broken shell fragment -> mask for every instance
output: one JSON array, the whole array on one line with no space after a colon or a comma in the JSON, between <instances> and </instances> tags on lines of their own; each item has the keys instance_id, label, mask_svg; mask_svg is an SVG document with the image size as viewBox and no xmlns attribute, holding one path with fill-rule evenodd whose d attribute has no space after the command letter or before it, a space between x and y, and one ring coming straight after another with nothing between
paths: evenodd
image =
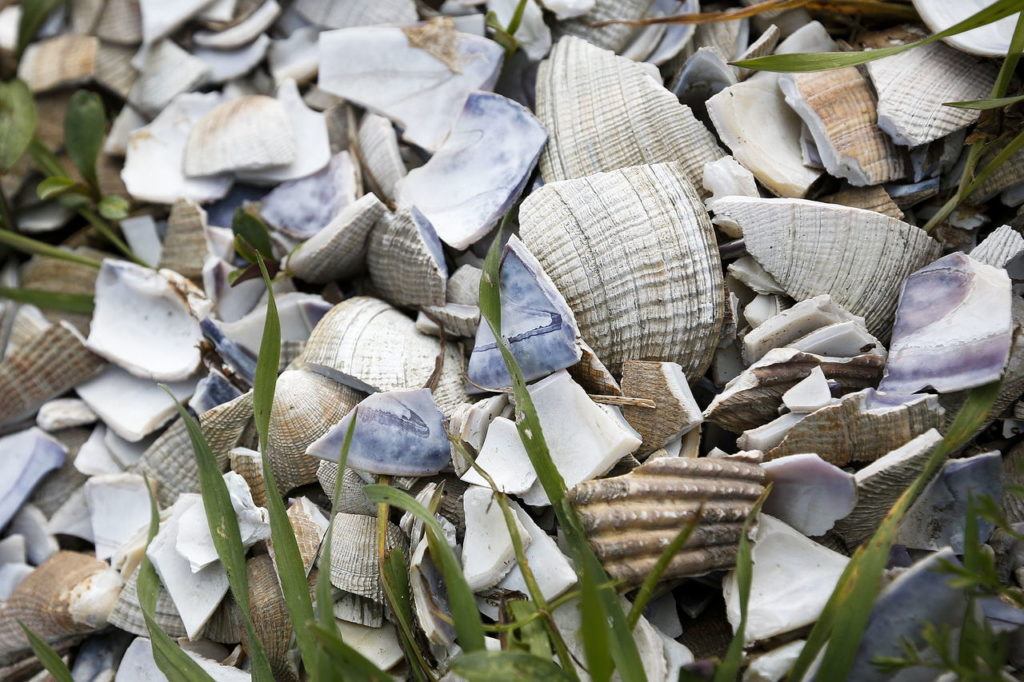
<instances>
[{"instance_id":1,"label":"broken shell fragment","mask_svg":"<svg viewBox=\"0 0 1024 682\"><path fill-rule=\"evenodd\" d=\"M764 504L764 511L808 536L819 536L831 529L835 522L848 516L856 506L858 490L854 476L823 460L817 454L796 454L769 461L762 465L773 488Z\"/></svg>"},{"instance_id":2,"label":"broken shell fragment","mask_svg":"<svg viewBox=\"0 0 1024 682\"><path fill-rule=\"evenodd\" d=\"M462 480L480 487L490 488L493 480L494 489L504 493L519 495L527 492L537 482L537 476L514 422L503 417L496 417L489 424L482 444L475 462L476 467L470 468L461 476ZM481 469L490 477L490 481L477 470Z\"/></svg>"},{"instance_id":3,"label":"broken shell fragment","mask_svg":"<svg viewBox=\"0 0 1024 682\"><path fill-rule=\"evenodd\" d=\"M221 31L198 31L192 36L195 43L200 46L221 49L233 49L252 42L269 27L281 12L281 6L274 0L268 0L261 4L243 20Z\"/></svg>"},{"instance_id":4,"label":"broken shell fragment","mask_svg":"<svg viewBox=\"0 0 1024 682\"><path fill-rule=\"evenodd\" d=\"M373 226L385 216L386 208L374 194L367 194L342 209L321 229L314 234L288 256L287 269L303 280L314 283L324 283L353 276L364 267L367 240Z\"/></svg>"},{"instance_id":5,"label":"broken shell fragment","mask_svg":"<svg viewBox=\"0 0 1024 682\"><path fill-rule=\"evenodd\" d=\"M471 485L462 496L466 520L466 531L463 543L462 568L468 584L474 592L491 587L500 581L509 571L515 562L512 540L500 507L490 489ZM531 535L517 519L516 526L525 550L531 545Z\"/></svg>"},{"instance_id":6,"label":"broken shell fragment","mask_svg":"<svg viewBox=\"0 0 1024 682\"><path fill-rule=\"evenodd\" d=\"M107 426L120 437L131 442L138 442L168 422L176 413L175 401L184 401L191 395L195 387L195 379L167 384L171 397L152 380L139 378L113 365L109 365L101 373L77 386L76 392Z\"/></svg>"},{"instance_id":7,"label":"broken shell fragment","mask_svg":"<svg viewBox=\"0 0 1024 682\"><path fill-rule=\"evenodd\" d=\"M84 485L95 541L97 559L109 558L138 531L148 523L149 511L149 491L142 475L124 473L93 476Z\"/></svg>"},{"instance_id":8,"label":"broken shell fragment","mask_svg":"<svg viewBox=\"0 0 1024 682\"><path fill-rule=\"evenodd\" d=\"M305 177L322 170L331 160L331 149L325 115L308 107L303 100L295 81L289 79L280 84L277 90L277 98L289 123L288 129L293 133L295 150L294 161L255 169L244 169L238 172L238 178L255 184L265 184L287 181ZM278 129L275 134L279 136L285 136L285 129ZM349 173L354 173L350 167Z\"/></svg>"},{"instance_id":9,"label":"broken shell fragment","mask_svg":"<svg viewBox=\"0 0 1024 682\"><path fill-rule=\"evenodd\" d=\"M965 32L944 37L944 42L964 52L984 56L997 57L1005 55L1010 48L1015 23L1012 17L1006 17L998 21L986 24ZM968 0L964 2L951 4L936 0L913 0L914 7L923 21L935 34L944 31L990 5L986 0Z\"/></svg>"},{"instance_id":10,"label":"broken shell fragment","mask_svg":"<svg viewBox=\"0 0 1024 682\"><path fill-rule=\"evenodd\" d=\"M743 355L745 360L752 363L758 361L774 348L788 347L791 343L827 325L848 321L864 326L864 319L848 312L833 301L831 296L825 294L801 301L764 321L743 337Z\"/></svg>"},{"instance_id":11,"label":"broken shell fragment","mask_svg":"<svg viewBox=\"0 0 1024 682\"><path fill-rule=\"evenodd\" d=\"M208 78L211 70L202 60L186 51L172 40L163 39L139 52L138 59L141 63L138 77L134 82L128 94L128 102L143 113L152 116L160 114L176 97L193 90Z\"/></svg>"},{"instance_id":12,"label":"broken shell fragment","mask_svg":"<svg viewBox=\"0 0 1024 682\"><path fill-rule=\"evenodd\" d=\"M676 363L634 361L630 360L623 363L621 387L624 396L654 400L654 409L627 405L622 408L623 418L642 435L643 443L637 451L638 455L648 454L689 432L703 421L702 413L695 400L680 366Z\"/></svg>"},{"instance_id":13,"label":"broken shell fragment","mask_svg":"<svg viewBox=\"0 0 1024 682\"><path fill-rule=\"evenodd\" d=\"M251 95L223 102L200 118L190 130L184 156L184 170L188 177L213 175L221 173L263 169L292 163L297 158L294 132L283 105L276 99L260 95Z\"/></svg>"},{"instance_id":14,"label":"broken shell fragment","mask_svg":"<svg viewBox=\"0 0 1024 682\"><path fill-rule=\"evenodd\" d=\"M20 432L0 438L0 450L3 454L2 465L4 470L0 474L0 528L4 527L28 498L35 487L48 473L62 466L68 451L61 443L37 428L31 428Z\"/></svg>"},{"instance_id":15,"label":"broken shell fragment","mask_svg":"<svg viewBox=\"0 0 1024 682\"><path fill-rule=\"evenodd\" d=\"M356 171L348 152L341 151L330 159L326 166L311 175L283 182L268 193L260 201L260 215L274 228L295 239L309 239L334 223L343 211L356 200ZM324 149L328 148L325 138Z\"/></svg>"},{"instance_id":16,"label":"broken shell fragment","mask_svg":"<svg viewBox=\"0 0 1024 682\"><path fill-rule=\"evenodd\" d=\"M33 92L42 92L62 87L83 83L91 79L95 73L97 57L100 44L99 40L92 36L70 33L29 44L18 64L18 78L25 82Z\"/></svg>"},{"instance_id":17,"label":"broken shell fragment","mask_svg":"<svg viewBox=\"0 0 1024 682\"><path fill-rule=\"evenodd\" d=\"M364 175L371 187L378 191L384 200L393 203L397 193L397 186L407 173L405 164L402 159L397 136L391 121L382 116L367 112L360 121L358 132L358 153Z\"/></svg>"},{"instance_id":18,"label":"broken shell fragment","mask_svg":"<svg viewBox=\"0 0 1024 682\"><path fill-rule=\"evenodd\" d=\"M832 400L831 389L820 366L816 366L808 376L786 391L782 396L782 401L786 408L795 413L810 413L829 404Z\"/></svg>"},{"instance_id":19,"label":"broken shell fragment","mask_svg":"<svg viewBox=\"0 0 1024 682\"><path fill-rule=\"evenodd\" d=\"M367 264L371 280L376 288L386 300L400 306L418 306L445 305L445 288L448 272L443 249L434 226L426 216L414 206L394 215L386 214L375 224L368 238L367 255Z\"/></svg>"}]
</instances>

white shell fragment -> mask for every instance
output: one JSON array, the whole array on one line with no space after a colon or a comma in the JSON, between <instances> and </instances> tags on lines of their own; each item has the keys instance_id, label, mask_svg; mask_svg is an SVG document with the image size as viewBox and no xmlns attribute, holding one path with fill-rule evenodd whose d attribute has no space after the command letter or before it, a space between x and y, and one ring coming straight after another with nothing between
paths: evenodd
<instances>
[{"instance_id":1,"label":"white shell fragment","mask_svg":"<svg viewBox=\"0 0 1024 682\"><path fill-rule=\"evenodd\" d=\"M161 114L170 102L178 96L195 89L208 78L211 69L200 59L190 54L169 39L164 39L143 50L140 54L141 62L139 77L134 82L128 95L128 102L140 111L150 115Z\"/></svg>"},{"instance_id":2,"label":"white shell fragment","mask_svg":"<svg viewBox=\"0 0 1024 682\"><path fill-rule=\"evenodd\" d=\"M986 265L960 252L956 252L942 258L908 276L904 283L888 358L880 390L896 393L912 393L929 386L938 392L945 393L975 387L997 380L1001 375L1009 357L1013 328L1011 309L1011 284L1005 270Z\"/></svg>"},{"instance_id":3,"label":"white shell fragment","mask_svg":"<svg viewBox=\"0 0 1024 682\"><path fill-rule=\"evenodd\" d=\"M93 476L84 483L86 499L90 515L96 549L96 558L101 559L110 558L125 543L149 523L150 511L150 495L142 475L122 473Z\"/></svg>"},{"instance_id":4,"label":"white shell fragment","mask_svg":"<svg viewBox=\"0 0 1024 682\"><path fill-rule=\"evenodd\" d=\"M519 524L526 529L529 539L524 534L525 557L536 579L538 587L545 598L550 600L564 593L576 583L577 577L569 561L559 548L554 538L545 533L529 515L514 501L509 502ZM528 590L519 565L514 565L508 573L498 584L499 588L516 591L526 594Z\"/></svg>"},{"instance_id":5,"label":"white shell fragment","mask_svg":"<svg viewBox=\"0 0 1024 682\"><path fill-rule=\"evenodd\" d=\"M324 283L352 276L363 269L368 236L375 223L383 218L387 209L374 194L367 194L342 209L320 230L292 252L287 261L287 269L303 280L314 283Z\"/></svg>"},{"instance_id":6,"label":"white shell fragment","mask_svg":"<svg viewBox=\"0 0 1024 682\"><path fill-rule=\"evenodd\" d=\"M0 450L3 454L0 476L0 528L6 525L30 495L34 487L50 472L61 467L65 460L67 450L61 443L37 428L31 428L26 430L0 438Z\"/></svg>"},{"instance_id":7,"label":"white shell fragment","mask_svg":"<svg viewBox=\"0 0 1024 682\"><path fill-rule=\"evenodd\" d=\"M836 521L849 515L857 503L857 487L854 476L823 460L815 454L795 454L770 461L762 464L772 485L772 490L764 505L765 512L786 523L807 536L820 536L832 528Z\"/></svg>"},{"instance_id":8,"label":"white shell fragment","mask_svg":"<svg viewBox=\"0 0 1024 682\"><path fill-rule=\"evenodd\" d=\"M89 406L79 399L69 398L52 400L40 406L36 419L36 423L43 431L52 432L67 428L92 424L98 418Z\"/></svg>"},{"instance_id":9,"label":"white shell fragment","mask_svg":"<svg viewBox=\"0 0 1024 682\"><path fill-rule=\"evenodd\" d=\"M181 511L181 526L174 537L174 548L179 555L187 560L192 573L197 573L206 567L218 561L218 554L211 535L203 503L201 499L194 505ZM270 537L269 516L267 510L254 504L249 487L244 478L234 471L228 471L223 476L237 521L242 545L247 548L259 541Z\"/></svg>"},{"instance_id":10,"label":"white shell fragment","mask_svg":"<svg viewBox=\"0 0 1024 682\"><path fill-rule=\"evenodd\" d=\"M404 139L429 151L437 151L454 125L469 94L475 90L490 90L496 81L504 53L497 44L484 38L456 32L453 26L441 19L418 28L374 27L328 31L320 35L320 69L318 83L320 88L393 120L403 131ZM437 53L443 54L448 61L437 57Z\"/></svg>"},{"instance_id":11,"label":"white shell fragment","mask_svg":"<svg viewBox=\"0 0 1024 682\"><path fill-rule=\"evenodd\" d=\"M332 158L325 115L309 108L302 99L295 81L289 79L281 83L277 91L277 100L281 105L295 137L295 161L282 166L275 165L271 167L254 170L242 170L239 174L240 179L259 184L279 182L305 177L324 168ZM284 135L284 130L276 130L279 137Z\"/></svg>"},{"instance_id":12,"label":"white shell fragment","mask_svg":"<svg viewBox=\"0 0 1024 682\"><path fill-rule=\"evenodd\" d=\"M746 361L752 363L760 359L772 348L789 347L791 343L823 327L842 322L851 322L863 328L864 321L861 317L851 314L835 303L830 295L824 294L800 302L762 322L743 338L743 356Z\"/></svg>"},{"instance_id":13,"label":"white shell fragment","mask_svg":"<svg viewBox=\"0 0 1024 682\"><path fill-rule=\"evenodd\" d=\"M463 495L463 505L466 521L466 531L463 545L462 568L468 584L474 592L491 587L500 581L511 569L515 562L512 540L501 509L490 489L471 485ZM529 549L532 537L526 527L516 519L516 525L524 549Z\"/></svg>"},{"instance_id":14,"label":"white shell fragment","mask_svg":"<svg viewBox=\"0 0 1024 682\"><path fill-rule=\"evenodd\" d=\"M525 107L502 96L490 93L472 93L444 143L424 166L411 171L397 186L397 201L400 206L417 207L433 224L441 240L455 249L465 249L486 235L520 194L547 138L544 128Z\"/></svg>"},{"instance_id":15,"label":"white shell fragment","mask_svg":"<svg viewBox=\"0 0 1024 682\"><path fill-rule=\"evenodd\" d=\"M505 493L519 495L527 492L537 481L537 476L514 422L504 417L495 417L487 428L486 435L475 461L476 467L468 469L461 479L468 483L487 488L491 488L491 483L476 468L482 469L494 483L495 489Z\"/></svg>"},{"instance_id":16,"label":"white shell fragment","mask_svg":"<svg viewBox=\"0 0 1024 682\"><path fill-rule=\"evenodd\" d=\"M192 17L202 11L213 0L184 0L180 2L166 2L162 0L140 0L139 4L142 20L143 43L150 43L165 37Z\"/></svg>"},{"instance_id":17,"label":"white shell fragment","mask_svg":"<svg viewBox=\"0 0 1024 682\"><path fill-rule=\"evenodd\" d=\"M273 0L268 0L242 21L222 31L197 31L193 36L194 42L200 46L221 49L232 49L250 43L266 30L282 11L279 4Z\"/></svg>"},{"instance_id":18,"label":"white shell fragment","mask_svg":"<svg viewBox=\"0 0 1024 682\"><path fill-rule=\"evenodd\" d=\"M983 56L998 57L1005 55L1009 49L1015 25L1014 14L1000 20L962 33L944 38L945 42L962 51ZM914 7L926 25L935 33L942 32L994 3L987 0L963 0L959 2L949 3L938 0L913 0Z\"/></svg>"},{"instance_id":19,"label":"white shell fragment","mask_svg":"<svg viewBox=\"0 0 1024 682\"><path fill-rule=\"evenodd\" d=\"M108 366L102 373L78 386L75 391L108 427L125 440L137 442L169 421L176 412L174 400L152 380L139 378L115 366ZM195 387L195 380L167 383L168 388L176 400L183 401L191 395Z\"/></svg>"},{"instance_id":20,"label":"white shell fragment","mask_svg":"<svg viewBox=\"0 0 1024 682\"><path fill-rule=\"evenodd\" d=\"M296 158L295 133L283 105L278 100L260 95L251 95L223 102L196 122L190 131L184 158L185 173L190 177L212 175L227 172L255 170L292 163Z\"/></svg>"}]
</instances>

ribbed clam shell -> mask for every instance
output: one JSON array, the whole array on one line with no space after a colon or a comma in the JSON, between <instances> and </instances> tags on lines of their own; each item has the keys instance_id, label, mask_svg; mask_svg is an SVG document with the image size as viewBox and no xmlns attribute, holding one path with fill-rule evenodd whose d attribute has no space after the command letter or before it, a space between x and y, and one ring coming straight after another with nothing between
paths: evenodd
<instances>
[{"instance_id":1,"label":"ribbed clam shell","mask_svg":"<svg viewBox=\"0 0 1024 682\"><path fill-rule=\"evenodd\" d=\"M617 380L585 341L580 340L582 354L579 362L567 369L572 378L591 394L617 396L623 394Z\"/></svg>"},{"instance_id":2,"label":"ribbed clam shell","mask_svg":"<svg viewBox=\"0 0 1024 682\"><path fill-rule=\"evenodd\" d=\"M992 232L970 252L971 258L994 267L1005 267L1016 257L1024 252L1024 238L1021 233L1008 225L1003 225Z\"/></svg>"},{"instance_id":3,"label":"ribbed clam shell","mask_svg":"<svg viewBox=\"0 0 1024 682\"><path fill-rule=\"evenodd\" d=\"M444 305L445 299L445 289L447 274L442 247L430 223L415 207L395 214L385 216L376 223L368 239L367 264L374 287L389 301L400 306Z\"/></svg>"},{"instance_id":4,"label":"ribbed clam shell","mask_svg":"<svg viewBox=\"0 0 1024 682\"><path fill-rule=\"evenodd\" d=\"M334 517L331 548L331 583L339 589L371 600L377 603L384 603L384 595L377 555L377 522L374 517L340 513ZM398 526L388 523L386 545L389 550L398 547L405 549L407 541Z\"/></svg>"},{"instance_id":5,"label":"ribbed clam shell","mask_svg":"<svg viewBox=\"0 0 1024 682\"><path fill-rule=\"evenodd\" d=\"M815 367L820 367L827 378L838 382L843 392L850 392L876 385L881 376L885 360L884 356L868 353L849 358L828 358L787 348L771 350L760 360L727 385L724 391L716 396L704 413L705 419L734 432L755 428L772 420L778 415L778 408L782 406L782 394L807 377ZM819 452L813 448L794 452Z\"/></svg>"},{"instance_id":6,"label":"ribbed clam shell","mask_svg":"<svg viewBox=\"0 0 1024 682\"><path fill-rule=\"evenodd\" d=\"M353 276L364 268L367 240L373 226L385 216L386 208L374 194L367 194L344 208L321 230L300 245L288 258L287 269L296 276L308 282L320 284Z\"/></svg>"},{"instance_id":7,"label":"ribbed clam shell","mask_svg":"<svg viewBox=\"0 0 1024 682\"><path fill-rule=\"evenodd\" d=\"M542 177L548 182L570 179L641 164L676 161L687 179L699 188L704 164L726 154L716 144L712 135L674 95L654 80L647 68L576 38L566 37L557 43L549 58L541 63L537 81L537 115L550 135L540 162Z\"/></svg>"},{"instance_id":8,"label":"ribbed clam shell","mask_svg":"<svg viewBox=\"0 0 1024 682\"><path fill-rule=\"evenodd\" d=\"M301 359L315 371L362 390L391 390L420 388L426 384L435 370L436 359L442 353L439 339L418 333L412 320L386 303L374 298L357 296L346 300L332 308L321 320L311 334ZM433 398L445 414L467 398L462 384L466 361L453 344L448 344L444 352L442 369Z\"/></svg>"},{"instance_id":9,"label":"ribbed clam shell","mask_svg":"<svg viewBox=\"0 0 1024 682\"><path fill-rule=\"evenodd\" d=\"M478 307L474 305L470 306L450 303L443 306L427 306L422 309L417 319L417 329L424 333L440 335L442 327L445 335L461 338L474 338L480 321L480 312Z\"/></svg>"},{"instance_id":10,"label":"ribbed clam shell","mask_svg":"<svg viewBox=\"0 0 1024 682\"><path fill-rule=\"evenodd\" d=\"M820 198L823 202L843 205L850 207L874 211L898 220L903 220L904 214L884 188L880 186L873 187L857 187L845 188L837 192Z\"/></svg>"},{"instance_id":11,"label":"ribbed clam shell","mask_svg":"<svg viewBox=\"0 0 1024 682\"><path fill-rule=\"evenodd\" d=\"M140 7L138 0L107 0L95 28L95 34L105 41L131 46L138 45L142 39L142 27Z\"/></svg>"},{"instance_id":12,"label":"ribbed clam shell","mask_svg":"<svg viewBox=\"0 0 1024 682\"><path fill-rule=\"evenodd\" d=\"M343 476L340 499L334 500L334 492L337 473L337 463L325 460L321 460L319 464L317 475L322 488L335 506L339 513L345 513L369 516L376 516L376 505L370 502L363 492L363 488L366 483L355 471L349 468L345 469Z\"/></svg>"},{"instance_id":13,"label":"ribbed clam shell","mask_svg":"<svg viewBox=\"0 0 1024 682\"><path fill-rule=\"evenodd\" d=\"M400 154L397 134L391 122L382 116L367 112L360 122L358 129L358 154L365 177L369 184L386 202L394 203L396 185L406 174L407 170Z\"/></svg>"},{"instance_id":14,"label":"ribbed clam shell","mask_svg":"<svg viewBox=\"0 0 1024 682\"><path fill-rule=\"evenodd\" d=\"M110 624L118 628L139 636L148 636L148 631L139 602L137 587L138 571L137 568L127 580L109 619ZM159 584L154 614L154 620L169 637L186 637L186 631L172 599L164 587Z\"/></svg>"},{"instance_id":15,"label":"ribbed clam shell","mask_svg":"<svg viewBox=\"0 0 1024 682\"><path fill-rule=\"evenodd\" d=\"M611 577L632 585L640 584L652 569L660 554L684 524L691 520L703 504L700 520L693 534L665 571L663 580L703 574L733 566L743 521L764 489L766 474L758 465L743 461L724 459L663 457L649 461L623 476L582 482L568 492L569 499L579 514L588 538Z\"/></svg>"},{"instance_id":16,"label":"ribbed clam shell","mask_svg":"<svg viewBox=\"0 0 1024 682\"><path fill-rule=\"evenodd\" d=\"M111 91L121 98L126 100L138 76L138 72L131 66L131 60L137 51L132 48L101 42L96 55L94 79L98 84Z\"/></svg>"},{"instance_id":17,"label":"ribbed clam shell","mask_svg":"<svg viewBox=\"0 0 1024 682\"><path fill-rule=\"evenodd\" d=\"M1019 149L996 169L969 197L969 202L973 204L979 204L989 200L1004 191L1018 185L1024 181L1024 149ZM984 156L979 164L979 168L984 168L1001 149L990 151Z\"/></svg>"},{"instance_id":18,"label":"ribbed clam shell","mask_svg":"<svg viewBox=\"0 0 1024 682\"><path fill-rule=\"evenodd\" d=\"M799 300L826 293L849 312L864 317L869 332L880 337L888 332L894 315L900 286L906 276L935 259L939 255L940 245L923 231L909 224L870 211L797 199L759 199L731 196L715 202L715 215L724 215L742 226L747 252L784 287L788 295Z\"/></svg>"},{"instance_id":19,"label":"ribbed clam shell","mask_svg":"<svg viewBox=\"0 0 1024 682\"><path fill-rule=\"evenodd\" d=\"M595 0L592 10L581 16L560 22L558 26L562 33L584 39L589 43L616 53L626 47L636 30L628 24L614 23L603 26L593 26L598 22L617 19L633 20L640 19L647 15L655 0ZM565 42L564 37L559 43Z\"/></svg>"},{"instance_id":20,"label":"ribbed clam shell","mask_svg":"<svg viewBox=\"0 0 1024 682\"><path fill-rule=\"evenodd\" d=\"M267 656L276 680L298 680L298 673L290 651L290 646L293 635L293 627L273 561L269 555L264 554L251 557L246 563L250 615L259 641ZM250 647L245 629L242 630L242 642L246 649Z\"/></svg>"},{"instance_id":21,"label":"ribbed clam shell","mask_svg":"<svg viewBox=\"0 0 1024 682\"><path fill-rule=\"evenodd\" d=\"M18 77L26 83L33 92L40 92L85 82L91 79L95 71L97 54L99 49L99 40L95 37L70 33L29 44L18 64Z\"/></svg>"},{"instance_id":22,"label":"ribbed clam shell","mask_svg":"<svg viewBox=\"0 0 1024 682\"><path fill-rule=\"evenodd\" d=\"M306 370L287 370L278 377L270 419L266 454L276 477L279 493L284 494L297 487L316 481L318 459L306 455L306 448L345 416L363 397L361 393L329 378Z\"/></svg>"},{"instance_id":23,"label":"ribbed clam shell","mask_svg":"<svg viewBox=\"0 0 1024 682\"><path fill-rule=\"evenodd\" d=\"M580 333L614 374L626 359L676 361L690 378L701 376L710 364L723 320L724 298L720 260L706 211L679 164L658 164L633 167L545 185L522 203L519 216L521 237L574 312Z\"/></svg>"},{"instance_id":24,"label":"ribbed clam shell","mask_svg":"<svg viewBox=\"0 0 1024 682\"><path fill-rule=\"evenodd\" d=\"M52 325L32 340L14 351L0 363L0 424L12 422L31 415L45 402L62 394L95 375L105 364L102 358L88 350L77 333L64 323Z\"/></svg>"},{"instance_id":25,"label":"ribbed clam shell","mask_svg":"<svg viewBox=\"0 0 1024 682\"><path fill-rule=\"evenodd\" d=\"M196 282L201 281L203 267L207 254L207 244L205 235L206 223L206 212L195 202L188 199L180 199L172 205L167 225L167 234L164 238L159 267L170 269Z\"/></svg>"},{"instance_id":26,"label":"ribbed clam shell","mask_svg":"<svg viewBox=\"0 0 1024 682\"><path fill-rule=\"evenodd\" d=\"M265 482L263 477L262 458L258 452L244 448L236 447L229 452L229 462L230 470L239 474L247 482L255 505L262 507L267 507L267 492Z\"/></svg>"},{"instance_id":27,"label":"ribbed clam shell","mask_svg":"<svg viewBox=\"0 0 1024 682\"><path fill-rule=\"evenodd\" d=\"M280 101L263 95L248 95L222 103L199 120L190 132L185 151L184 164L185 173L190 176L211 175L227 171L254 170L295 162L296 150L294 135L284 107Z\"/></svg>"}]
</instances>

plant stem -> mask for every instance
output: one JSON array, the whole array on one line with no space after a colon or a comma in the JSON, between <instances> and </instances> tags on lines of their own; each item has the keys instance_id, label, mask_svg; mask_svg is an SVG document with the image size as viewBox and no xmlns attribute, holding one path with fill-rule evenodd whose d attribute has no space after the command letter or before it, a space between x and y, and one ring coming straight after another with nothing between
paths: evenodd
<instances>
[{"instance_id":1,"label":"plant stem","mask_svg":"<svg viewBox=\"0 0 1024 682\"><path fill-rule=\"evenodd\" d=\"M111 226L107 224L105 220L89 208L81 208L77 212L83 217L106 239L111 243L125 256L134 263L148 268L152 267L135 256L128 245L119 237Z\"/></svg>"}]
</instances>

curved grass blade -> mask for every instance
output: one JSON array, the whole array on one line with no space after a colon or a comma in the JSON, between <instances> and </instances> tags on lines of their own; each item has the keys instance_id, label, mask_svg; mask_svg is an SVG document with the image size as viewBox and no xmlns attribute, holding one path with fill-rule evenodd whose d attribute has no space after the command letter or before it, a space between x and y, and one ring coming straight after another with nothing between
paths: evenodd
<instances>
[{"instance_id":1,"label":"curved grass blade","mask_svg":"<svg viewBox=\"0 0 1024 682\"><path fill-rule=\"evenodd\" d=\"M219 558L226 571L231 592L239 608L250 643L249 652L253 660L253 679L272 681L273 675L269 662L258 638L251 618L245 554L236 515L232 506L228 489L214 456L197 421L174 398L167 386L161 385L171 398L188 432L197 464L201 494L210 533Z\"/></svg>"},{"instance_id":2,"label":"curved grass blade","mask_svg":"<svg viewBox=\"0 0 1024 682\"><path fill-rule=\"evenodd\" d=\"M96 168L97 158L102 147L107 121L102 101L98 95L87 90L78 90L70 98L64 121L65 150L83 178L98 196L99 186Z\"/></svg>"},{"instance_id":3,"label":"curved grass blade","mask_svg":"<svg viewBox=\"0 0 1024 682\"><path fill-rule=\"evenodd\" d=\"M21 303L34 305L42 309L55 310L72 313L91 314L94 308L94 296L87 294L77 294L33 289L0 287L0 297Z\"/></svg>"},{"instance_id":4,"label":"curved grass blade","mask_svg":"<svg viewBox=\"0 0 1024 682\"><path fill-rule=\"evenodd\" d=\"M254 396L253 401L254 419L258 434L270 522L275 564L281 584L283 596L292 622L303 662L308 671L318 671L318 646L308 627L315 619L306 573L291 523L287 515L272 468L266 454L270 415L273 403L280 357L281 333L280 322L271 282L262 257L257 253L256 258L268 293L267 310L253 386Z\"/></svg>"},{"instance_id":5,"label":"curved grass blade","mask_svg":"<svg viewBox=\"0 0 1024 682\"><path fill-rule=\"evenodd\" d=\"M984 422L999 392L1000 382L995 382L971 390L964 404L942 440L931 453L920 474L895 502L870 540L857 549L840 578L821 615L812 630L788 678L791 682L803 680L819 652L828 644L817 675L818 680L846 679L870 616L874 601L881 589L881 580L901 519L917 497L943 465L947 458L965 445Z\"/></svg>"},{"instance_id":6,"label":"curved grass blade","mask_svg":"<svg viewBox=\"0 0 1024 682\"><path fill-rule=\"evenodd\" d=\"M470 682L521 682L525 680L545 680L553 682L567 682L573 679L550 660L545 660L524 651L476 651L462 654L453 661L451 668L456 674Z\"/></svg>"},{"instance_id":7,"label":"curved grass blade","mask_svg":"<svg viewBox=\"0 0 1024 682\"><path fill-rule=\"evenodd\" d=\"M331 628L326 628L317 623L312 623L309 627L311 632L321 646L321 650L331 666L328 671L344 671L343 676L337 674L335 679L343 679L347 682L393 682L394 678L386 672L382 671L370 661L344 642L337 632L336 626L332 624Z\"/></svg>"},{"instance_id":8,"label":"curved grass blade","mask_svg":"<svg viewBox=\"0 0 1024 682\"><path fill-rule=\"evenodd\" d=\"M434 516L416 500L406 493L386 485L366 485L363 490L369 500L377 504L386 504L410 513L423 522L432 558L437 562L444 578L459 644L464 651L484 650L484 632L474 596L465 579L458 561L444 537L443 530Z\"/></svg>"},{"instance_id":9,"label":"curved grass blade","mask_svg":"<svg viewBox=\"0 0 1024 682\"><path fill-rule=\"evenodd\" d=\"M1024 101L1024 95L1016 96L975 100L948 102L944 103L944 106L959 108L979 110L990 110L1003 108Z\"/></svg>"},{"instance_id":10,"label":"curved grass blade","mask_svg":"<svg viewBox=\"0 0 1024 682\"><path fill-rule=\"evenodd\" d=\"M77 254L64 249L22 235L7 229L0 229L0 243L28 254L54 258L98 269L101 267L101 263L95 259Z\"/></svg>"},{"instance_id":11,"label":"curved grass blade","mask_svg":"<svg viewBox=\"0 0 1024 682\"><path fill-rule=\"evenodd\" d=\"M19 620L18 624L28 640L33 652L46 670L57 682L73 682L72 674L58 653L44 640L37 635Z\"/></svg>"},{"instance_id":12,"label":"curved grass blade","mask_svg":"<svg viewBox=\"0 0 1024 682\"><path fill-rule=\"evenodd\" d=\"M31 91L23 81L17 79L0 84L0 172L7 172L19 160L31 143L37 124L37 111ZM25 11L23 4L23 20Z\"/></svg>"},{"instance_id":13,"label":"curved grass blade","mask_svg":"<svg viewBox=\"0 0 1024 682\"><path fill-rule=\"evenodd\" d=\"M628 621L631 629L635 628L642 614L654 593L654 589L674 557L683 547L697 526L703 513L703 502L692 519L685 525L660 554L653 568L641 585L628 615Z\"/></svg>"},{"instance_id":14,"label":"curved grass blade","mask_svg":"<svg viewBox=\"0 0 1024 682\"><path fill-rule=\"evenodd\" d=\"M153 655L156 665L171 682L213 682L213 678L194 660L183 651L160 627L156 622L153 615L155 610L159 581L154 568L144 551L137 579L137 591L140 607L150 637ZM147 488L150 500L150 522L148 531L147 548L159 530L159 513L155 498L147 479Z\"/></svg>"},{"instance_id":15,"label":"curved grass blade","mask_svg":"<svg viewBox=\"0 0 1024 682\"><path fill-rule=\"evenodd\" d=\"M1024 10L1024 0L999 0L944 30L917 41L901 45L865 51L826 53L801 53L773 55L731 62L735 66L748 69L781 72L809 72L858 65L884 58L992 23Z\"/></svg>"}]
</instances>

